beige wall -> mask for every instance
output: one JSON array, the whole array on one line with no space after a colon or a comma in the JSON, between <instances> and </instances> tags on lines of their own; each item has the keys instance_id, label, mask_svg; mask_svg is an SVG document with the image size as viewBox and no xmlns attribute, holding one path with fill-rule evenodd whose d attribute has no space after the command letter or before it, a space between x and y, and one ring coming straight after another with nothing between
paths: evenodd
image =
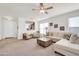
<instances>
[{"instance_id":1,"label":"beige wall","mask_svg":"<svg viewBox=\"0 0 79 59\"><path fill-rule=\"evenodd\" d=\"M41 23L45 23L45 22L49 23L52 22L54 24L58 24L58 28L54 28L54 26L50 27L49 26L49 31L60 31L59 27L61 26L65 26L65 31L69 31L68 26L68 19L72 17L76 17L79 16L79 10L75 10L77 11L74 11L60 15L46 19L45 19L41 21L39 21L39 25Z\"/></svg>"}]
</instances>

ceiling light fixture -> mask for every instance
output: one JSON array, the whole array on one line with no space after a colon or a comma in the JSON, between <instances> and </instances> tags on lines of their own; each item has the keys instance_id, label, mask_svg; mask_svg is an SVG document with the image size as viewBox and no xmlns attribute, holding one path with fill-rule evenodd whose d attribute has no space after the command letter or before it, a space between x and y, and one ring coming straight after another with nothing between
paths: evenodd
<instances>
[{"instance_id":1,"label":"ceiling light fixture","mask_svg":"<svg viewBox=\"0 0 79 59\"><path fill-rule=\"evenodd\" d=\"M47 10L53 9L53 7L52 6L46 7L44 7L46 6L42 3L39 4L40 7L35 9L32 9L33 11L38 10L40 10L40 13L43 13L48 14Z\"/></svg>"},{"instance_id":2,"label":"ceiling light fixture","mask_svg":"<svg viewBox=\"0 0 79 59\"><path fill-rule=\"evenodd\" d=\"M40 13L45 13L45 11L44 10L40 10Z\"/></svg>"}]
</instances>

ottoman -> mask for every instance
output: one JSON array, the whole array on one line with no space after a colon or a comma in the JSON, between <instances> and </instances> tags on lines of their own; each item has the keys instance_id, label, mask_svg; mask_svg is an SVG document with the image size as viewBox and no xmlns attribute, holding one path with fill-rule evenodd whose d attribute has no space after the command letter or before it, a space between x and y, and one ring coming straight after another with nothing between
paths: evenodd
<instances>
[{"instance_id":1,"label":"ottoman","mask_svg":"<svg viewBox=\"0 0 79 59\"><path fill-rule=\"evenodd\" d=\"M37 44L39 44L41 46L46 48L47 47L51 45L52 43L52 39L48 38L38 38L37 40Z\"/></svg>"}]
</instances>

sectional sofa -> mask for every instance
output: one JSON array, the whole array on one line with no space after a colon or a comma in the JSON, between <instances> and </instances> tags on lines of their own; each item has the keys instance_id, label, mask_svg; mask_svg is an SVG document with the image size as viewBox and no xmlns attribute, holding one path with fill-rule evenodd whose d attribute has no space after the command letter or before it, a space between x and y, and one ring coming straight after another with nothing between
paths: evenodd
<instances>
[{"instance_id":1,"label":"sectional sofa","mask_svg":"<svg viewBox=\"0 0 79 59\"><path fill-rule=\"evenodd\" d=\"M54 43L55 42L56 42L62 39L69 39L69 38L71 34L70 32L51 32L47 33L47 36L45 37L48 37L52 39Z\"/></svg>"},{"instance_id":2,"label":"sectional sofa","mask_svg":"<svg viewBox=\"0 0 79 59\"><path fill-rule=\"evenodd\" d=\"M69 40L63 39L55 43L53 49L54 47L54 51L63 55L68 56L79 56L79 44L71 43Z\"/></svg>"},{"instance_id":3,"label":"sectional sofa","mask_svg":"<svg viewBox=\"0 0 79 59\"><path fill-rule=\"evenodd\" d=\"M62 55L65 55L65 56L79 56L79 36L77 40L75 38L71 38L71 37L74 33L70 33L70 32L50 32L48 37L51 38L54 42L57 42L53 45L53 49L54 49L55 53L58 53ZM74 41L78 42L78 43L74 43ZM70 41L73 40L73 42ZM70 39L72 39L70 40ZM52 34L52 35L51 34Z\"/></svg>"},{"instance_id":4,"label":"sectional sofa","mask_svg":"<svg viewBox=\"0 0 79 59\"><path fill-rule=\"evenodd\" d=\"M28 40L29 39L36 38L40 37L40 35L38 31L29 31L25 33L23 33L22 37L23 35L23 39Z\"/></svg>"}]
</instances>

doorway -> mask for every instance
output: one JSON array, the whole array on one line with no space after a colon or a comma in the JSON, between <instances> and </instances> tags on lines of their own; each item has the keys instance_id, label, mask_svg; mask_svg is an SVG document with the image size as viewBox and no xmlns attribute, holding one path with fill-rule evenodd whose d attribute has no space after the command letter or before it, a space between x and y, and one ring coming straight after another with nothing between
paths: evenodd
<instances>
[{"instance_id":1,"label":"doorway","mask_svg":"<svg viewBox=\"0 0 79 59\"><path fill-rule=\"evenodd\" d=\"M15 19L11 18L2 18L2 30L3 34L2 32L2 38L17 38L17 31L18 33L17 26L17 21L16 23Z\"/></svg>"}]
</instances>

